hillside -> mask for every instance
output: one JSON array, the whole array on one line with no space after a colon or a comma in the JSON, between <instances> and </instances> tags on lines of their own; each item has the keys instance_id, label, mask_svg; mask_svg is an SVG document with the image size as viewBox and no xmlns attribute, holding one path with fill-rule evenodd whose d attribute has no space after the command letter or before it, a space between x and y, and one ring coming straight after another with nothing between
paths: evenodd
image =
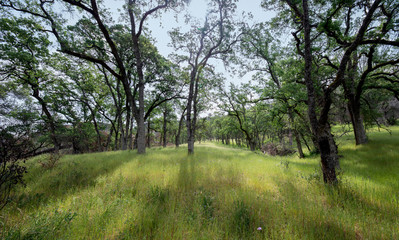
<instances>
[{"instance_id":1,"label":"hillside","mask_svg":"<svg viewBox=\"0 0 399 240\"><path fill-rule=\"evenodd\" d=\"M27 160L28 172L26 176L27 187L19 189L12 197L14 201L0 212L1 238L6 239L244 239L399 239L399 148L399 128L395 127L391 135L385 131L369 133L370 141L366 146L355 147L351 136L346 136L338 140L341 157L340 185L336 187L328 187L322 183L318 155L299 160L296 156L284 157L271 157L241 149L228 148L212 143L196 144L196 154L189 158L185 147L148 149L147 155L138 155L133 151L123 151L64 156L53 169L45 169L39 164L46 156Z\"/></svg>"}]
</instances>

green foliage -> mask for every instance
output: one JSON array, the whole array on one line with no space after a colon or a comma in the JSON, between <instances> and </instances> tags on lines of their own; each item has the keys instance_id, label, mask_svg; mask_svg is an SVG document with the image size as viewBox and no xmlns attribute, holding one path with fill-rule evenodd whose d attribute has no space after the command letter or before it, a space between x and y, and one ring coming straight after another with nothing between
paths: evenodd
<instances>
[{"instance_id":1,"label":"green foliage","mask_svg":"<svg viewBox=\"0 0 399 240\"><path fill-rule=\"evenodd\" d=\"M14 190L17 184L24 184L24 180L23 177L26 172L26 167L22 165L23 158L28 156L29 151L31 151L32 145L31 141L29 139L29 134L24 131L17 131L7 128L0 127L0 211L10 201L9 197L10 193ZM19 127L17 130L21 130Z\"/></svg>"}]
</instances>

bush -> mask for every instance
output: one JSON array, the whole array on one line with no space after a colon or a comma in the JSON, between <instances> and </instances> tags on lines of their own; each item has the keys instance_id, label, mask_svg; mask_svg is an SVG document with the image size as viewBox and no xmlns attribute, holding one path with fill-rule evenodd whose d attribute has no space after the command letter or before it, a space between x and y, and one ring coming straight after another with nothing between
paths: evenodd
<instances>
[{"instance_id":1,"label":"bush","mask_svg":"<svg viewBox=\"0 0 399 240\"><path fill-rule=\"evenodd\" d=\"M26 167L20 165L22 161L20 160L29 154L32 144L30 140L24 133L18 134L14 131L16 129L4 128L0 128L0 211L9 201L9 196L13 188L18 184L24 184L23 180L23 176L26 171Z\"/></svg>"},{"instance_id":2,"label":"bush","mask_svg":"<svg viewBox=\"0 0 399 240\"><path fill-rule=\"evenodd\" d=\"M288 148L284 146L280 146L276 144L272 143L268 143L264 145L263 145L261 149L264 154L268 153L269 155L274 156L284 156L289 155L295 153L295 150Z\"/></svg>"},{"instance_id":3,"label":"bush","mask_svg":"<svg viewBox=\"0 0 399 240\"><path fill-rule=\"evenodd\" d=\"M41 161L39 160L38 162L41 166L42 168L47 169L51 169L55 167L59 161L59 160L62 156L62 154L58 153L52 153L44 160L46 161Z\"/></svg>"}]
</instances>

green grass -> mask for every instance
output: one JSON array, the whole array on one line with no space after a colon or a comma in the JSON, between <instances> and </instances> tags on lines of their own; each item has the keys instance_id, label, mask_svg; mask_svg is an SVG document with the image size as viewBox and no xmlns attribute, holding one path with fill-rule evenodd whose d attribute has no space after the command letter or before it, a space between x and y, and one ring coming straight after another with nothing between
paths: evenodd
<instances>
[{"instance_id":1,"label":"green grass","mask_svg":"<svg viewBox=\"0 0 399 240\"><path fill-rule=\"evenodd\" d=\"M29 172L26 176L27 188L20 187L12 197L14 201L0 212L0 237L4 239L399 239L399 127L394 127L392 134L374 131L369 133L370 143L356 148L349 134L338 140L341 157L340 185L330 188L322 183L318 155L301 160L295 156L285 157L271 157L240 149L228 148L210 143L196 144L195 156L187 156L185 148L150 149L146 155L137 155L134 151L114 152L64 156L54 169L43 169L38 162L42 157L31 159L27 162Z\"/></svg>"}]
</instances>

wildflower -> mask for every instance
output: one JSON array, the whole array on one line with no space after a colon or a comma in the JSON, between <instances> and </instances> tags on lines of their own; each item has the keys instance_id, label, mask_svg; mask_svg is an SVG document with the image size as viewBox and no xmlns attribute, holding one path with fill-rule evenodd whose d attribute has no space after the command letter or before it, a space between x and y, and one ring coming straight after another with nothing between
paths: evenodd
<instances>
[{"instance_id":1,"label":"wildflower","mask_svg":"<svg viewBox=\"0 0 399 240\"><path fill-rule=\"evenodd\" d=\"M260 231L263 229L260 227L258 227L257 230Z\"/></svg>"}]
</instances>

